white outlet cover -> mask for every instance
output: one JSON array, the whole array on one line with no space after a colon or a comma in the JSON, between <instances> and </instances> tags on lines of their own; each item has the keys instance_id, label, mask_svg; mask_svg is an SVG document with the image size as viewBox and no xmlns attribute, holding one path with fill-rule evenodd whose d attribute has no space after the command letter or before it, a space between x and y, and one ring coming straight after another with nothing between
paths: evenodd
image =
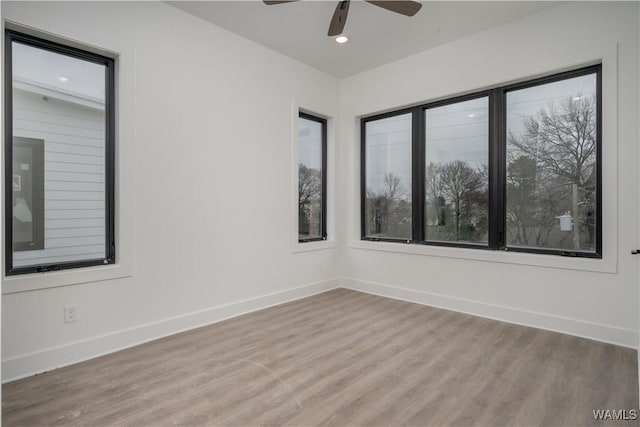
<instances>
[{"instance_id":1,"label":"white outlet cover","mask_svg":"<svg viewBox=\"0 0 640 427\"><path fill-rule=\"evenodd\" d=\"M75 305L64 306L64 322L67 323L77 322L78 320L78 307L79 306Z\"/></svg>"}]
</instances>

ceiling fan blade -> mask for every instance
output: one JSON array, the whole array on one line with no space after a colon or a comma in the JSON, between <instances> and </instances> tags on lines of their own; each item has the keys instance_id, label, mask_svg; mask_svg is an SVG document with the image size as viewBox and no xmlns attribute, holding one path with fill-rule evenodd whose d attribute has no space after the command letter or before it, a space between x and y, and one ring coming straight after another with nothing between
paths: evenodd
<instances>
[{"instance_id":1,"label":"ceiling fan blade","mask_svg":"<svg viewBox=\"0 0 640 427\"><path fill-rule=\"evenodd\" d=\"M421 3L414 1L388 0L364 0L369 3L387 10L408 16L413 16L421 9L422 5Z\"/></svg>"},{"instance_id":2,"label":"ceiling fan blade","mask_svg":"<svg viewBox=\"0 0 640 427\"><path fill-rule=\"evenodd\" d=\"M297 1L299 0L263 0L264 3L268 5L275 5L284 3L288 3Z\"/></svg>"},{"instance_id":3,"label":"ceiling fan blade","mask_svg":"<svg viewBox=\"0 0 640 427\"><path fill-rule=\"evenodd\" d=\"M345 0L339 2L336 8L331 21L328 32L328 36L335 36L340 35L343 31L346 21L350 4L350 0Z\"/></svg>"}]
</instances>

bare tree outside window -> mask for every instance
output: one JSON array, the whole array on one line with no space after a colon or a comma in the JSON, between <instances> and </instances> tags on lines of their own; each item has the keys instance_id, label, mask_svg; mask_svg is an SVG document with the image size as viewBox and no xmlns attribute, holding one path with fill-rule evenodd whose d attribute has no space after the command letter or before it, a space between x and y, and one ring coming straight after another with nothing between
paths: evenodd
<instances>
[{"instance_id":1,"label":"bare tree outside window","mask_svg":"<svg viewBox=\"0 0 640 427\"><path fill-rule=\"evenodd\" d=\"M298 155L299 159L298 170L298 240L305 241L324 238L323 221L323 155L323 143L324 133L323 120L308 116L298 118Z\"/></svg>"},{"instance_id":2,"label":"bare tree outside window","mask_svg":"<svg viewBox=\"0 0 640 427\"><path fill-rule=\"evenodd\" d=\"M596 77L592 74L508 93L507 104L508 113L507 162L507 244L513 246L553 248L580 251L596 251L596 162L597 138Z\"/></svg>"},{"instance_id":3,"label":"bare tree outside window","mask_svg":"<svg viewBox=\"0 0 640 427\"><path fill-rule=\"evenodd\" d=\"M411 157L412 127L411 114L405 114L367 122L366 129L366 188L365 211L365 234L370 237L400 239L410 239L412 234L411 172Z\"/></svg>"},{"instance_id":4,"label":"bare tree outside window","mask_svg":"<svg viewBox=\"0 0 640 427\"><path fill-rule=\"evenodd\" d=\"M485 212L477 212L482 208L486 209L486 203L481 199L486 199L486 185L483 181L481 175L466 163L459 160L457 160L446 164L441 167L440 184L443 193L450 206L450 210L452 218L454 240L475 240L472 235L475 230L478 220L480 216L486 217Z\"/></svg>"},{"instance_id":5,"label":"bare tree outside window","mask_svg":"<svg viewBox=\"0 0 640 427\"><path fill-rule=\"evenodd\" d=\"M425 182L425 240L435 241L481 243L487 242L488 230L488 175L486 171L488 163L488 97L481 97L425 110L425 151L426 159Z\"/></svg>"},{"instance_id":6,"label":"bare tree outside window","mask_svg":"<svg viewBox=\"0 0 640 427\"><path fill-rule=\"evenodd\" d=\"M299 237L305 238L314 235L319 237L320 229L321 177L321 170L308 167L302 163L299 163L298 170L298 209L299 231Z\"/></svg>"}]
</instances>

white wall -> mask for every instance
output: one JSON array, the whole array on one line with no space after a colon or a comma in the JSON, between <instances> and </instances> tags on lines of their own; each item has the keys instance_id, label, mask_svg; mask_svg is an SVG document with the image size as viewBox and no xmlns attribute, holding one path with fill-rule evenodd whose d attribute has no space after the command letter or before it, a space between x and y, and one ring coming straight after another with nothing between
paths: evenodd
<instances>
[{"instance_id":1,"label":"white wall","mask_svg":"<svg viewBox=\"0 0 640 427\"><path fill-rule=\"evenodd\" d=\"M527 324L635 347L638 341L638 259L629 253L638 243L638 3L568 3L522 19L343 80L341 93L343 150L338 156L347 159L342 166L347 179L342 217L348 220L343 266L345 286L519 323ZM603 63L603 232L604 258L600 260L575 260L551 256L441 248L416 248L405 245L359 242L358 164L359 160L359 116L447 97L594 63Z\"/></svg>"},{"instance_id":2,"label":"white wall","mask_svg":"<svg viewBox=\"0 0 640 427\"><path fill-rule=\"evenodd\" d=\"M249 310L327 289L338 284L337 248L292 253L292 160L292 137L297 115L294 105L335 118L339 99L339 81L325 74L159 2L72 2L66 3L2 2L2 18L119 54L119 152L131 153L119 163L132 170L120 172L119 193L131 195L134 207L126 215L133 215L133 273L130 277L3 295L2 326L3 378L7 380L51 368ZM78 304L80 321L63 324L63 305Z\"/></svg>"},{"instance_id":3,"label":"white wall","mask_svg":"<svg viewBox=\"0 0 640 427\"><path fill-rule=\"evenodd\" d=\"M345 286L495 318L547 328L635 347L638 341L638 259L629 253L638 243L638 40L638 3L580 3L568 2L522 19L343 80L341 84L342 150L339 154L347 181L342 215L347 221L346 242L342 264ZM406 245L359 242L358 164L359 160L359 116L447 97L594 63L603 63L603 232L604 258L600 260L577 260L551 256L443 248L417 248Z\"/></svg>"}]
</instances>

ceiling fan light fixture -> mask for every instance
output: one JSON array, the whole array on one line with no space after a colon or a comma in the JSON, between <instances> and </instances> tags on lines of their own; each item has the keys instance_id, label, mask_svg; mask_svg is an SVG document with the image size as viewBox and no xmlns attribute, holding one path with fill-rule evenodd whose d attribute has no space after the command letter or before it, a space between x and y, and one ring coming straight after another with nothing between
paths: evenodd
<instances>
[{"instance_id":1,"label":"ceiling fan light fixture","mask_svg":"<svg viewBox=\"0 0 640 427\"><path fill-rule=\"evenodd\" d=\"M351 0L339 0L331 20L327 35L330 37L337 36L335 40L339 43L346 43L349 39L342 34L346 23ZM407 16L413 16L421 9L422 4L416 1L408 0L363 0L369 3L392 12ZM277 4L294 2L299 0L262 0L266 5L277 5Z\"/></svg>"}]
</instances>

